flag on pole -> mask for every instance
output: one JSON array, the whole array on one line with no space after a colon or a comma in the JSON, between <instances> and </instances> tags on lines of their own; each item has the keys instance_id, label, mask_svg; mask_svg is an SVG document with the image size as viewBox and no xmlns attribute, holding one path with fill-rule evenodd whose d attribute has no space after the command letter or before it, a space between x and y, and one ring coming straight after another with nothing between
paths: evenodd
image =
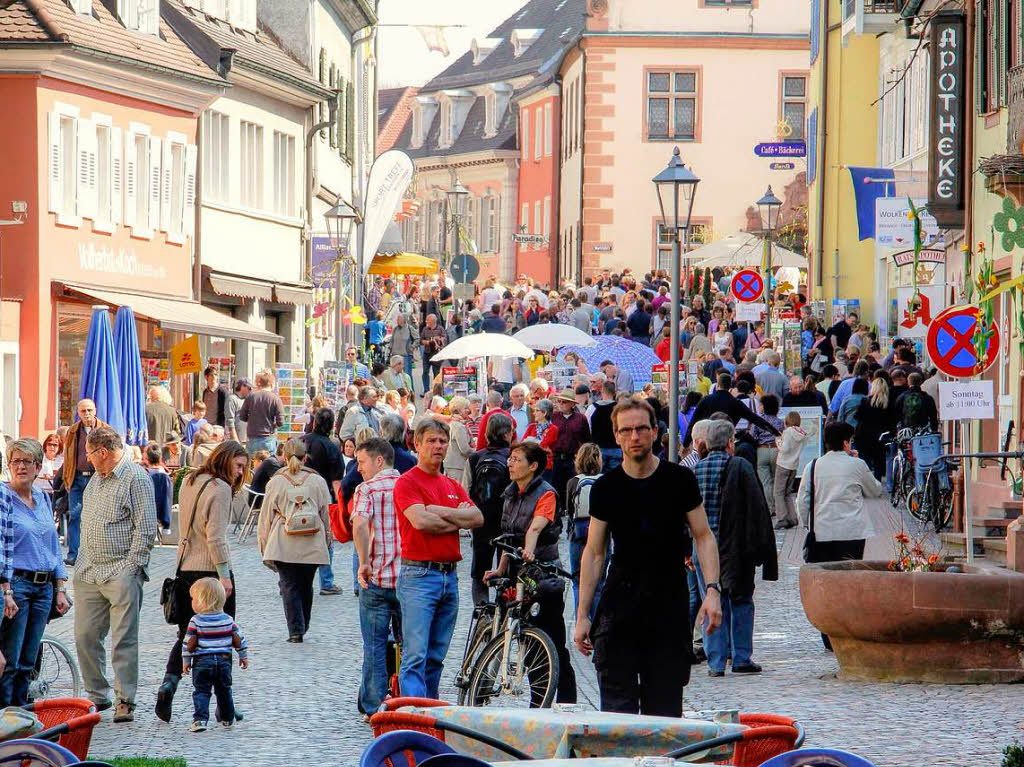
<instances>
[{"instance_id":1,"label":"flag on pole","mask_svg":"<svg viewBox=\"0 0 1024 767\"><path fill-rule=\"evenodd\" d=\"M435 51L439 52L444 56L448 56L450 51L445 38L445 26L441 25L416 25L414 28L420 33L429 51Z\"/></svg>"}]
</instances>

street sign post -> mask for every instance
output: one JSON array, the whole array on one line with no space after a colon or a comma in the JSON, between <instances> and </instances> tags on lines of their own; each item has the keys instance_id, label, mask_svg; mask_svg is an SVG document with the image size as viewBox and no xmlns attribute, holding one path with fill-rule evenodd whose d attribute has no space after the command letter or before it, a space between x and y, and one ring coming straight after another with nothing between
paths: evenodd
<instances>
[{"instance_id":1,"label":"street sign post","mask_svg":"<svg viewBox=\"0 0 1024 767\"><path fill-rule=\"evenodd\" d=\"M759 273L751 269L744 269L734 275L731 282L731 291L738 301L746 303L754 302L761 298L764 291L764 280Z\"/></svg>"},{"instance_id":2,"label":"street sign post","mask_svg":"<svg viewBox=\"0 0 1024 767\"><path fill-rule=\"evenodd\" d=\"M794 157L806 157L806 143L803 141L784 141L782 142L765 142L754 145L754 154L759 157L779 157L783 158Z\"/></svg>"},{"instance_id":3,"label":"street sign post","mask_svg":"<svg viewBox=\"0 0 1024 767\"><path fill-rule=\"evenodd\" d=\"M467 283L472 282L480 275L480 264L478 259L471 254L461 254L453 258L450 268L450 272L453 278L459 283Z\"/></svg>"},{"instance_id":4,"label":"street sign post","mask_svg":"<svg viewBox=\"0 0 1024 767\"><path fill-rule=\"evenodd\" d=\"M953 378L970 378L982 374L995 362L1000 346L1000 335L998 327L993 326L994 334L988 341L987 352L980 368L973 340L973 336L977 322L977 307L961 304L947 309L934 318L929 326L926 341L926 346L931 360L938 370Z\"/></svg>"}]
</instances>

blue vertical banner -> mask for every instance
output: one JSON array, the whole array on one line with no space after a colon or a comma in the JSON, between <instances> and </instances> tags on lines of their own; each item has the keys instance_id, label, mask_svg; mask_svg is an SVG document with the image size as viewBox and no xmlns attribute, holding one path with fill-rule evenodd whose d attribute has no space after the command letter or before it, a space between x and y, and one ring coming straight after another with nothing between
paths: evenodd
<instances>
[{"instance_id":1,"label":"blue vertical banner","mask_svg":"<svg viewBox=\"0 0 1024 767\"><path fill-rule=\"evenodd\" d=\"M876 168L848 166L855 196L859 235L859 240L874 238L875 228L875 202L878 198L891 197L895 196L895 172L889 168Z\"/></svg>"},{"instance_id":2,"label":"blue vertical banner","mask_svg":"<svg viewBox=\"0 0 1024 767\"><path fill-rule=\"evenodd\" d=\"M818 118L817 107L811 113L808 121L807 144L807 165L806 182L808 186L814 183L816 176L818 160L817 156L818 130Z\"/></svg>"},{"instance_id":3,"label":"blue vertical banner","mask_svg":"<svg viewBox=\"0 0 1024 767\"><path fill-rule=\"evenodd\" d=\"M813 65L818 57L820 47L821 25L821 0L811 0L810 6L811 10L810 27L810 39L809 43L810 55L810 64Z\"/></svg>"}]
</instances>

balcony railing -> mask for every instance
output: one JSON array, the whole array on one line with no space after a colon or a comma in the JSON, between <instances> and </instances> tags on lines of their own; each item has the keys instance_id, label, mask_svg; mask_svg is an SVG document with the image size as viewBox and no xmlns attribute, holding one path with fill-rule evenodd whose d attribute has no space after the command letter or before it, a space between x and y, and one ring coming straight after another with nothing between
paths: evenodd
<instances>
[{"instance_id":1,"label":"balcony railing","mask_svg":"<svg viewBox=\"0 0 1024 767\"><path fill-rule=\"evenodd\" d=\"M864 12L867 14L885 14L896 13L898 4L897 0L865 0L864 5Z\"/></svg>"},{"instance_id":2,"label":"balcony railing","mask_svg":"<svg viewBox=\"0 0 1024 767\"><path fill-rule=\"evenodd\" d=\"M1007 73L1008 88L1007 95L1008 117L1007 142L1007 154L1024 154L1022 147L1024 140L1024 65L1019 65L1009 69Z\"/></svg>"}]
</instances>

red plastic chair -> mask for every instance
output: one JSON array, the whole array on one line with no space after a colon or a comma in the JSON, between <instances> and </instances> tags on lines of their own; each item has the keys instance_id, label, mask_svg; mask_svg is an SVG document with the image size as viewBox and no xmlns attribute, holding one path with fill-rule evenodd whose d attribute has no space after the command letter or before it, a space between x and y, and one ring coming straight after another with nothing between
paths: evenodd
<instances>
[{"instance_id":1,"label":"red plastic chair","mask_svg":"<svg viewBox=\"0 0 1024 767\"><path fill-rule=\"evenodd\" d=\"M101 716L91 701L83 698L56 698L37 701L24 707L39 718L45 729L32 737L40 739L54 740L83 760L87 758L94 726L100 722Z\"/></svg>"},{"instance_id":2,"label":"red plastic chair","mask_svg":"<svg viewBox=\"0 0 1024 767\"><path fill-rule=\"evenodd\" d=\"M385 734L400 731L412 731L425 734L446 743L445 733L450 732L482 743L509 755L517 760L529 760L534 758L498 739L464 726L441 720L431 716L419 713L398 711L381 711L371 716L370 723L375 739ZM449 705L442 702L434 702L430 705ZM416 699L406 698L407 701ZM400 705L412 705L407 703Z\"/></svg>"},{"instance_id":3,"label":"red plastic chair","mask_svg":"<svg viewBox=\"0 0 1024 767\"><path fill-rule=\"evenodd\" d=\"M401 707L414 706L423 708L434 707L447 706L452 704L445 701L434 699L418 697L406 697L396 696L385 700L382 704L381 711L394 711Z\"/></svg>"},{"instance_id":4,"label":"red plastic chair","mask_svg":"<svg viewBox=\"0 0 1024 767\"><path fill-rule=\"evenodd\" d=\"M736 767L757 767L769 759L799 747L804 740L802 727L793 718L767 713L740 713L740 723L749 727L742 734L742 739L736 743L733 757L716 763L732 765Z\"/></svg>"}]
</instances>

